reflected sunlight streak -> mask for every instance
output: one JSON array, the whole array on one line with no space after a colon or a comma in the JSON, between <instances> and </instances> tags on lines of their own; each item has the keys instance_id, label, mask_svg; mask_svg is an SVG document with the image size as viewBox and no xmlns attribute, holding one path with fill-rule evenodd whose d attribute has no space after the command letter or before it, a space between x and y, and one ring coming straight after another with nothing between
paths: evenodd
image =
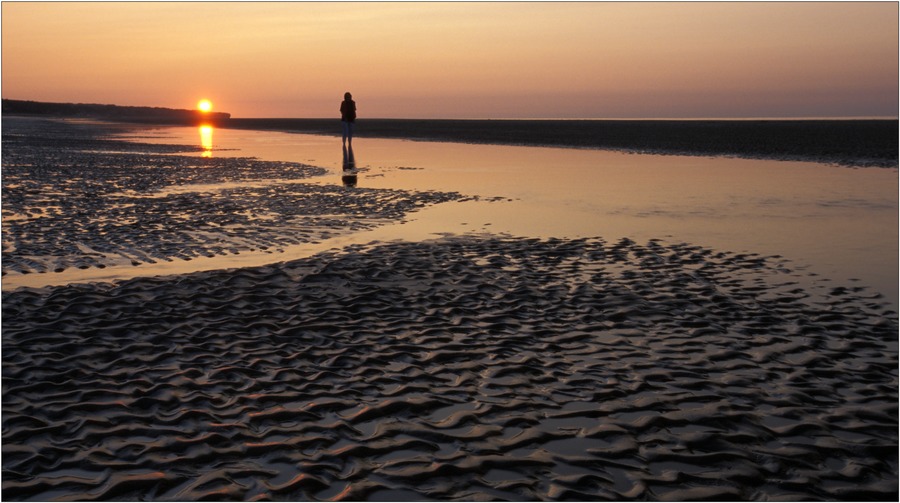
<instances>
[{"instance_id":1,"label":"reflected sunlight streak","mask_svg":"<svg viewBox=\"0 0 900 503\"><path fill-rule=\"evenodd\" d=\"M199 128L199 132L200 136L201 146L204 150L201 157L212 157L213 139L213 127L209 125L201 125Z\"/></svg>"}]
</instances>

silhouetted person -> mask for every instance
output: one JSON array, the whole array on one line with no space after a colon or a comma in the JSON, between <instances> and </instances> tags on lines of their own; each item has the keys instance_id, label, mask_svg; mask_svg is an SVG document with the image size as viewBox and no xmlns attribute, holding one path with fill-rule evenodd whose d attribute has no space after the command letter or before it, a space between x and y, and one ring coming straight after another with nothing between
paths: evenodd
<instances>
[{"instance_id":1,"label":"silhouetted person","mask_svg":"<svg viewBox=\"0 0 900 503\"><path fill-rule=\"evenodd\" d=\"M347 92L344 95L344 100L341 104L340 108L343 133L343 143L352 143L353 126L356 118L356 105L352 98L351 93Z\"/></svg>"}]
</instances>

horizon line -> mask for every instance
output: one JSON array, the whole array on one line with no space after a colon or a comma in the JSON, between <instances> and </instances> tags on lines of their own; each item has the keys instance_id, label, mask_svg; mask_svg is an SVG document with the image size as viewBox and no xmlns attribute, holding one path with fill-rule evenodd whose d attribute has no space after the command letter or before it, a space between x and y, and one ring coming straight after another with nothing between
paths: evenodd
<instances>
[{"instance_id":1,"label":"horizon line","mask_svg":"<svg viewBox=\"0 0 900 503\"><path fill-rule=\"evenodd\" d=\"M791 121L836 120L900 120L900 116L787 116L783 117L769 116L752 116L748 117L579 117L575 118L569 117L429 117L380 117L356 118L361 121L370 120L470 120L488 121L492 120L503 121L526 121L531 120L538 121L542 120L553 121L762 121L776 121L780 120ZM232 115L230 120L338 120L338 117L237 117Z\"/></svg>"},{"instance_id":2,"label":"horizon line","mask_svg":"<svg viewBox=\"0 0 900 503\"><path fill-rule=\"evenodd\" d=\"M361 120L476 120L487 121L491 120L504 121L546 120L567 121L779 121L850 120L900 120L900 113L893 115L833 115L811 116L729 116L665 117L368 117ZM99 103L64 101L42 101L31 99L22 99L1 97L3 101L28 102L46 105L60 105L93 106L127 108L144 108L194 112L201 112L195 108L177 108L155 105L124 105L108 103ZM230 119L265 120L329 120L333 117L238 117L231 113L216 110L214 114L224 114L229 115Z\"/></svg>"}]
</instances>

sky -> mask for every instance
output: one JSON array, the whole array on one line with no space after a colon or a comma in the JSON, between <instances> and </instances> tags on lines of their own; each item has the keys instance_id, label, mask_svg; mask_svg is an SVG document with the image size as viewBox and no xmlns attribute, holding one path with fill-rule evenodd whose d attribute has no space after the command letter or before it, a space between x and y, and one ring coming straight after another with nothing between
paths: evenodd
<instances>
[{"instance_id":1,"label":"sky","mask_svg":"<svg viewBox=\"0 0 900 503\"><path fill-rule=\"evenodd\" d=\"M203 97L212 101L215 110L241 117L336 117L344 92L352 92L361 118L589 118L898 117L898 2L625 2L425 3L275 2L2 2L2 98L25 100L191 108Z\"/></svg>"}]
</instances>

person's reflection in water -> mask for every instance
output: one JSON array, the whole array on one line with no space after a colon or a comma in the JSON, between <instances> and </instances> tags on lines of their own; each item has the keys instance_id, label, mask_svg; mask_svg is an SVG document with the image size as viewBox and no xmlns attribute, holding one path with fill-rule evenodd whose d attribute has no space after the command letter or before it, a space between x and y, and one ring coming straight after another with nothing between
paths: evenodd
<instances>
[{"instance_id":1,"label":"person's reflection in water","mask_svg":"<svg viewBox=\"0 0 900 503\"><path fill-rule=\"evenodd\" d=\"M342 181L346 187L355 187L357 184L357 175L356 164L352 144L348 147L345 143L343 146L343 164Z\"/></svg>"}]
</instances>

